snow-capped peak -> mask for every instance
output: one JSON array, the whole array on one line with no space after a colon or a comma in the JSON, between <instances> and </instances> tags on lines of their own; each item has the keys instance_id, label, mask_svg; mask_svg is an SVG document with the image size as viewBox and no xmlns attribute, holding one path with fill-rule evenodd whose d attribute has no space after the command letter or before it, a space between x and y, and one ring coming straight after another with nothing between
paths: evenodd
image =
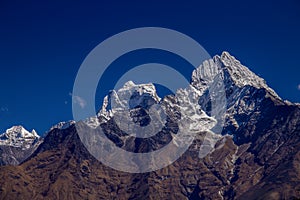
<instances>
[{"instance_id":1,"label":"snow-capped peak","mask_svg":"<svg viewBox=\"0 0 300 200\"><path fill-rule=\"evenodd\" d=\"M139 95L147 94L149 95L157 101L157 102L160 101L160 97L157 95L155 87L152 83L142 84L136 84L132 81L129 81L125 83L123 87L118 90L117 93L127 93L128 91L137 92L138 92Z\"/></svg>"},{"instance_id":2,"label":"snow-capped peak","mask_svg":"<svg viewBox=\"0 0 300 200\"><path fill-rule=\"evenodd\" d=\"M250 85L257 88L265 88L269 87L266 84L265 80L258 76L247 68L247 67L241 64L235 57L231 56L228 52L224 51L221 55L221 57L217 56L216 55L215 60L218 59L223 63L225 68L227 69L236 85L242 87L246 85Z\"/></svg>"},{"instance_id":3,"label":"snow-capped peak","mask_svg":"<svg viewBox=\"0 0 300 200\"><path fill-rule=\"evenodd\" d=\"M202 92L207 89L209 84L213 81L215 77L221 73L224 79L226 79L225 75L229 75L231 77L226 77L231 80L231 83L223 83L226 84L234 84L241 88L248 85L258 89L265 88L269 93L269 94L275 98L280 99L280 98L273 89L269 87L264 79L258 76L250 70L239 61L233 56L228 53L229 52L223 51L221 56L217 55L213 57L214 58L203 62L203 64L195 70L193 71L191 83L192 85Z\"/></svg>"},{"instance_id":4,"label":"snow-capped peak","mask_svg":"<svg viewBox=\"0 0 300 200\"><path fill-rule=\"evenodd\" d=\"M60 122L52 126L48 132L52 131L54 129L66 129L72 125L76 123L75 122L74 120L69 120L71 121L64 122Z\"/></svg>"},{"instance_id":5,"label":"snow-capped peak","mask_svg":"<svg viewBox=\"0 0 300 200\"><path fill-rule=\"evenodd\" d=\"M123 87L118 90L117 91L113 90L104 98L102 108L97 115L99 117L104 120L109 120L112 116L116 109L120 107L129 109L138 106L145 108L146 108L156 103L160 102L161 98L157 95L155 87L152 83L142 84L136 84L131 81L129 81L125 83Z\"/></svg>"},{"instance_id":6,"label":"snow-capped peak","mask_svg":"<svg viewBox=\"0 0 300 200\"><path fill-rule=\"evenodd\" d=\"M6 130L6 132L4 134L8 137L12 137L16 136L14 137L29 138L38 138L40 137L36 132L34 129L30 132L25 129L24 127L19 125L20 126L14 126Z\"/></svg>"},{"instance_id":7,"label":"snow-capped peak","mask_svg":"<svg viewBox=\"0 0 300 200\"><path fill-rule=\"evenodd\" d=\"M280 99L280 98L272 88L271 88L267 85L265 80L254 73L245 66L240 63L236 58L228 53L228 52L224 51L221 55L220 59L228 71L230 73L231 77L237 86L242 87L248 85L249 85L258 89L263 88L264 88L274 97ZM217 55L215 59L218 57Z\"/></svg>"},{"instance_id":8,"label":"snow-capped peak","mask_svg":"<svg viewBox=\"0 0 300 200\"><path fill-rule=\"evenodd\" d=\"M40 137L36 132L35 130L30 131L32 132L27 131L24 127L19 125L20 126L14 126L6 130L5 133L1 134L0 137L0 145L6 145L10 146L21 147L30 148L30 144L31 144L38 140Z\"/></svg>"}]
</instances>

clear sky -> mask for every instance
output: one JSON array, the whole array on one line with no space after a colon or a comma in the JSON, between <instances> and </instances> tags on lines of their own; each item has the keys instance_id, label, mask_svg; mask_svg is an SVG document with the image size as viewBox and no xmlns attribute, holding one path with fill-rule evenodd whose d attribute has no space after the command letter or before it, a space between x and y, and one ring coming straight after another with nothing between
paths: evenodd
<instances>
[{"instance_id":1,"label":"clear sky","mask_svg":"<svg viewBox=\"0 0 300 200\"><path fill-rule=\"evenodd\" d=\"M224 50L228 51L253 71L263 77L267 82L283 99L287 99L293 102L300 102L300 68L299 64L300 42L300 4L299 0L275 1L176 1L172 0L158 1L125 0L115 1L31 1L0 0L0 92L0 133L13 125L21 124L28 129L36 129L40 135L58 122L72 119L71 98L69 94L72 90L77 71L87 54L102 41L119 32L136 27L154 26L170 28L186 34L198 41L211 55L219 54ZM133 58L124 60L115 66L114 72L119 77L122 66L130 65L137 61ZM97 97L101 97L107 91L100 91ZM111 89L111 85L108 80L106 89ZM156 57L154 52L152 58Z\"/></svg>"}]
</instances>

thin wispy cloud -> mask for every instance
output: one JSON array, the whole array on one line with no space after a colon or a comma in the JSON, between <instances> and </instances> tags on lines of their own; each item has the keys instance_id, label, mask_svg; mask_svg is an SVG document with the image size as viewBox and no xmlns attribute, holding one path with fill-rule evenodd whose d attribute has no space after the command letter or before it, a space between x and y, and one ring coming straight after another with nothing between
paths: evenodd
<instances>
[{"instance_id":1,"label":"thin wispy cloud","mask_svg":"<svg viewBox=\"0 0 300 200\"><path fill-rule=\"evenodd\" d=\"M8 108L6 107L1 107L0 111L1 109L1 112L8 112Z\"/></svg>"},{"instance_id":2,"label":"thin wispy cloud","mask_svg":"<svg viewBox=\"0 0 300 200\"><path fill-rule=\"evenodd\" d=\"M71 93L68 94L73 98L74 103L79 105L82 109L86 107L87 103L86 102L82 97L75 95L74 95Z\"/></svg>"},{"instance_id":3,"label":"thin wispy cloud","mask_svg":"<svg viewBox=\"0 0 300 200\"><path fill-rule=\"evenodd\" d=\"M299 91L300 89L300 85L299 83L297 88L298 88Z\"/></svg>"}]
</instances>

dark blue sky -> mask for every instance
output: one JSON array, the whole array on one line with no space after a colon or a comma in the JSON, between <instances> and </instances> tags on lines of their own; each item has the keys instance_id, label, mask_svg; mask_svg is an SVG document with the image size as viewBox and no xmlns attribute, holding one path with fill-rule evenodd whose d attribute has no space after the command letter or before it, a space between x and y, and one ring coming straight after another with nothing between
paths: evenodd
<instances>
[{"instance_id":1,"label":"dark blue sky","mask_svg":"<svg viewBox=\"0 0 300 200\"><path fill-rule=\"evenodd\" d=\"M77 71L87 54L102 41L118 32L137 27L154 26L170 28L186 34L198 41L212 56L226 50L236 57L253 71L266 79L267 83L283 98L295 102L300 102L299 76L300 72L299 62L300 44L300 4L298 0L278 1L250 1L246 3L241 1L133 1L26 1L0 0L0 64L1 70L0 89L1 93L0 104L0 132L13 125L18 124L24 125L28 129L34 128L41 134L56 122L72 119L71 98L69 94L72 90ZM123 65L130 65L135 59L127 59L128 63ZM121 62L114 71L118 76L118 67L122 68Z\"/></svg>"}]
</instances>

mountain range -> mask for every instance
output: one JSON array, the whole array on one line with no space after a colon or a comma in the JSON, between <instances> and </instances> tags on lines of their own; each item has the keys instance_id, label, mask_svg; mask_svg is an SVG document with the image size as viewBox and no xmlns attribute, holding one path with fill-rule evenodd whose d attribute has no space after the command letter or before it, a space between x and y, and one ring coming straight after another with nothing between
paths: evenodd
<instances>
[{"instance_id":1,"label":"mountain range","mask_svg":"<svg viewBox=\"0 0 300 200\"><path fill-rule=\"evenodd\" d=\"M214 56L193 71L189 87L180 89L174 94L162 98L157 95L155 87L152 83L136 84L130 81L117 91L112 91L105 97L103 105L98 114L80 122L62 122L52 127L43 138L39 137L34 130L30 133L20 126L15 126L0 135L0 181L0 199L300 199L300 105L283 100L266 84L265 80L255 74L226 51L219 56ZM184 153L172 163L163 157L153 157L143 166L140 160L132 160L132 167L120 164L120 168L114 169L104 164L102 160L104 156L107 161L123 163L123 160L116 160L117 153L110 151L105 155L97 152L103 152L104 147L98 144L104 141L104 136L118 148L133 153L154 152L170 144L177 148L188 142L180 137L181 133L193 135L193 139ZM161 127L154 136L145 138L130 134L148 125L152 130ZM161 116L156 105L161 106L165 112L165 121L153 120L150 115ZM156 162L169 164L162 168L146 171L141 169L154 169ZM121 122L131 120L135 122L126 128ZM132 168L142 173L129 173ZM125 106L122 100L130 97ZM123 111L127 109L127 114Z\"/></svg>"}]
</instances>

